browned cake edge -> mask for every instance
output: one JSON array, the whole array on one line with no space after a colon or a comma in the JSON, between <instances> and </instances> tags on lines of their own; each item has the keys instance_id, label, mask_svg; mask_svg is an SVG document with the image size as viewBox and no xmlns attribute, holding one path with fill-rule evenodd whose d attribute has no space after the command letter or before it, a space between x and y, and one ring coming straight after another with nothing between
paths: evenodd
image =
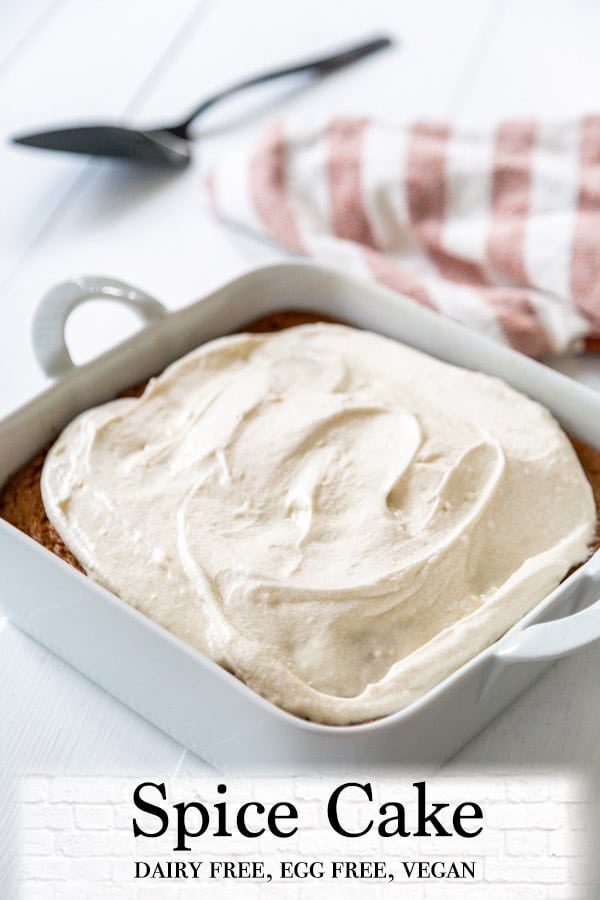
<instances>
[{"instance_id":1,"label":"browned cake edge","mask_svg":"<svg viewBox=\"0 0 600 900\"><path fill-rule=\"evenodd\" d=\"M22 467L10 477L0 492L0 517L7 521L79 570L83 570L76 558L68 549L48 519L43 504L40 487L42 468L51 443L39 451ZM301 310L282 310L251 322L239 331L262 332L272 332L302 324L320 321L335 321L324 316ZM600 548L600 452L576 438L569 437L592 488L599 518L594 549ZM120 397L141 395L147 381L127 388L119 393Z\"/></svg>"}]
</instances>

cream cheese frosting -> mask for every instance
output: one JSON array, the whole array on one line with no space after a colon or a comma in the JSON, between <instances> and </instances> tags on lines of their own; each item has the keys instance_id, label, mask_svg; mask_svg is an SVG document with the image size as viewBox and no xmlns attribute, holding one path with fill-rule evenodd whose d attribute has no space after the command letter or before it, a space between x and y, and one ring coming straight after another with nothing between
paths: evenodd
<instances>
[{"instance_id":1,"label":"cream cheese frosting","mask_svg":"<svg viewBox=\"0 0 600 900\"><path fill-rule=\"evenodd\" d=\"M373 719L405 707L495 640L554 588L570 568L587 557L596 517L592 491L569 442L549 412L499 380L454 367L381 336L345 326L315 323L265 335L240 334L212 341L177 361L149 383L140 399L120 399L85 412L65 429L45 459L41 492L50 521L90 577L235 674L263 696L293 713L329 724L347 724Z\"/></svg>"}]
</instances>

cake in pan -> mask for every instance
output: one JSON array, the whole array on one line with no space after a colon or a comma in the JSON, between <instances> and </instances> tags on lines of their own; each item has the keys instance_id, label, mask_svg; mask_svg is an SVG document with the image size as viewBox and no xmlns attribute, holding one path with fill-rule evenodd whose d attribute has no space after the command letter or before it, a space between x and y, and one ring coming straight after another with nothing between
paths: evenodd
<instances>
[{"instance_id":1,"label":"cake in pan","mask_svg":"<svg viewBox=\"0 0 600 900\"><path fill-rule=\"evenodd\" d=\"M158 378L76 418L48 451L41 452L7 483L0 499L0 514L111 591L228 669L269 700L298 715L329 724L346 724L374 719L407 706L503 634L588 556L596 535L596 500L600 486L600 454L584 445L572 445L547 410L495 379L448 365L381 336L296 313L282 313L257 322L248 332L210 342L168 367Z\"/></svg>"}]
</instances>

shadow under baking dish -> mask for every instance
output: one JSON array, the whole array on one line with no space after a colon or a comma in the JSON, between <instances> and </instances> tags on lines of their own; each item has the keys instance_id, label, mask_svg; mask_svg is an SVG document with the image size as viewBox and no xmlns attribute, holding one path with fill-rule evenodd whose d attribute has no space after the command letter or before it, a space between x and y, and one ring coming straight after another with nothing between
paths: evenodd
<instances>
[{"instance_id":1,"label":"shadow under baking dish","mask_svg":"<svg viewBox=\"0 0 600 900\"><path fill-rule=\"evenodd\" d=\"M410 706L376 721L347 726L325 725L300 719L265 700L229 673L73 569L77 564L47 521L39 494L39 478L44 454L42 450L9 479L1 496L0 514L71 564L54 561L42 550L33 554L31 541L0 529L0 549L8 563L3 569L4 583L13 589L23 585L23 569L50 600L5 594L2 605L16 624L165 731L221 769L248 772L302 772L361 765L418 764L422 770L440 763L478 732L546 669L553 654L520 660L499 652L504 640L483 651ZM404 339L403 333L426 329L427 341L405 341L434 355L436 331L457 335L486 361L472 366L512 381L501 368L534 367L539 381L541 367L477 337L388 291L310 266L287 264L251 272L168 319L197 316L199 332L211 313L234 311L232 327L206 326L196 344L228 331L275 330L309 321L343 321ZM597 574L577 572L510 630L519 632L531 623L568 616L589 604L597 592ZM141 338L137 336L90 365L99 367L101 359L115 387L87 403L90 407L116 394L114 370ZM600 454L590 443L572 440L592 485L599 508ZM280 311L275 300L314 297L317 290L320 300L309 304L317 309ZM164 348L158 370L190 349L191 333L176 353ZM249 326L243 324L253 306L247 299L260 295L257 312L268 312ZM369 311L354 315L354 296L359 287ZM29 490L29 500L18 513L15 499L25 485ZM139 359L131 371L155 371ZM131 395L143 391L143 382L122 393ZM439 357L460 365L450 354L440 351ZM75 412L86 407L78 400L71 404ZM80 372L64 377L75 385ZM38 522L36 528L26 527L25 519ZM549 382L561 377L549 372ZM30 410L26 406L16 426ZM10 546L1 542L10 533ZM523 390L517 376L515 388ZM335 320L324 313L335 312Z\"/></svg>"}]
</instances>

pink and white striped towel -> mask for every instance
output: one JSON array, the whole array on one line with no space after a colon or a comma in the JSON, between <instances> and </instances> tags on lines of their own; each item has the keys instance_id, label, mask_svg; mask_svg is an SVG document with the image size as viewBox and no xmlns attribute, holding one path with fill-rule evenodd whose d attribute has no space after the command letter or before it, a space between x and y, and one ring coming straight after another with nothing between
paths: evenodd
<instances>
[{"instance_id":1,"label":"pink and white striped towel","mask_svg":"<svg viewBox=\"0 0 600 900\"><path fill-rule=\"evenodd\" d=\"M372 278L529 355L540 356L576 348L600 349L600 116L559 123L508 121L486 129L456 128L422 121L405 127L357 118L341 118L313 130L276 122L269 127L255 146L243 148L220 161L207 181L218 215L281 243L288 249Z\"/></svg>"}]
</instances>

